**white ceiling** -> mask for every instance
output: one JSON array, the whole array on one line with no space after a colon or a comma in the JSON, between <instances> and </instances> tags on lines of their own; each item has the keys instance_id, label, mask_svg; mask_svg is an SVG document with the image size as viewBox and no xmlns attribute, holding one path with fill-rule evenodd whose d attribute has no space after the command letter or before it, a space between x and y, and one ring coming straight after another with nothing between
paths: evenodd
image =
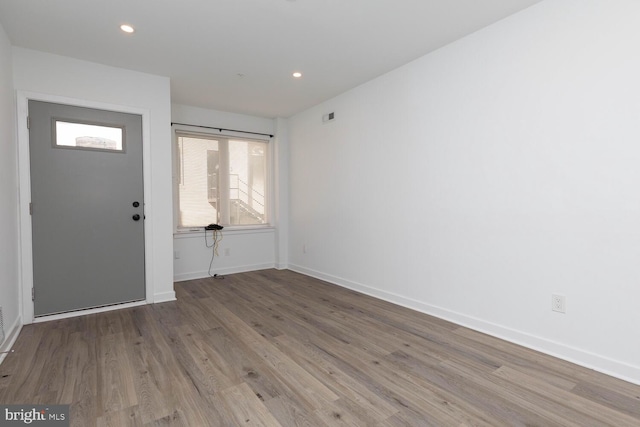
<instances>
[{"instance_id":1,"label":"white ceiling","mask_svg":"<svg viewBox=\"0 0 640 427\"><path fill-rule=\"evenodd\" d=\"M182 104L265 117L287 117L341 93L540 1L536 0L103 0L0 0L0 21L13 45L170 77L172 102ZM133 35L125 35L118 28L121 23L130 23L137 29ZM292 71L304 72L303 79L296 80L291 77Z\"/></svg>"}]
</instances>

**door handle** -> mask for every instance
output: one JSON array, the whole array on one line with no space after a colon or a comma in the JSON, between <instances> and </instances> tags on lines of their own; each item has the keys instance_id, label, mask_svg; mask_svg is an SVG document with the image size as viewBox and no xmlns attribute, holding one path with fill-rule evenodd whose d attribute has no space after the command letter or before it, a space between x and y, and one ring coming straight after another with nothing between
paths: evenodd
<instances>
[{"instance_id":1,"label":"door handle","mask_svg":"<svg viewBox=\"0 0 640 427\"><path fill-rule=\"evenodd\" d=\"M141 217L140 216L139 214L134 214L132 217L133 220L135 221L139 221Z\"/></svg>"}]
</instances>

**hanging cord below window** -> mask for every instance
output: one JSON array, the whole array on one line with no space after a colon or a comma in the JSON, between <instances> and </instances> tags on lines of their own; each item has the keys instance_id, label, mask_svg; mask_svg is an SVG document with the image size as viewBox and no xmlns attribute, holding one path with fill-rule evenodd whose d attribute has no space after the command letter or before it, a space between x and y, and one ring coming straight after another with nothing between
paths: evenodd
<instances>
[{"instance_id":1,"label":"hanging cord below window","mask_svg":"<svg viewBox=\"0 0 640 427\"><path fill-rule=\"evenodd\" d=\"M210 261L208 273L210 277L221 280L225 278L224 276L217 274L212 274L211 271L213 262L215 256L219 256L218 251L218 247L220 242L223 238L222 231L218 229L212 229L213 240L210 246L208 242L207 235L207 231L205 228L205 243L206 247L212 249L211 259Z\"/></svg>"}]
</instances>

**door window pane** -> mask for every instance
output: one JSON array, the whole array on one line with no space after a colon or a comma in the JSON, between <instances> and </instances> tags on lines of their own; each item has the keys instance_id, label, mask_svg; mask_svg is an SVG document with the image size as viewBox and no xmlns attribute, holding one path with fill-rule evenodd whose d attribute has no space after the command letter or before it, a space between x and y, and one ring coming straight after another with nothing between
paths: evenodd
<instances>
[{"instance_id":1,"label":"door window pane","mask_svg":"<svg viewBox=\"0 0 640 427\"><path fill-rule=\"evenodd\" d=\"M123 151L123 128L89 124L68 122L55 120L55 142L56 146L95 149L102 150Z\"/></svg>"}]
</instances>

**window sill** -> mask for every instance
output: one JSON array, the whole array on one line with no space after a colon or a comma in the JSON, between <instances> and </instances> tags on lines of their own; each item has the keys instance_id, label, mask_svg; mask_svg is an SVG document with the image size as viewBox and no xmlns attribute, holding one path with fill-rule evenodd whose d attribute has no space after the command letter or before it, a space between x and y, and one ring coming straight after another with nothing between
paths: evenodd
<instances>
[{"instance_id":1,"label":"window sill","mask_svg":"<svg viewBox=\"0 0 640 427\"><path fill-rule=\"evenodd\" d=\"M231 235L246 234L271 233L275 232L276 228L270 225L257 225L255 226L231 226L225 227L222 231L223 234ZM204 227L201 228L185 229L174 231L173 235L175 239L202 238L205 232Z\"/></svg>"}]
</instances>

